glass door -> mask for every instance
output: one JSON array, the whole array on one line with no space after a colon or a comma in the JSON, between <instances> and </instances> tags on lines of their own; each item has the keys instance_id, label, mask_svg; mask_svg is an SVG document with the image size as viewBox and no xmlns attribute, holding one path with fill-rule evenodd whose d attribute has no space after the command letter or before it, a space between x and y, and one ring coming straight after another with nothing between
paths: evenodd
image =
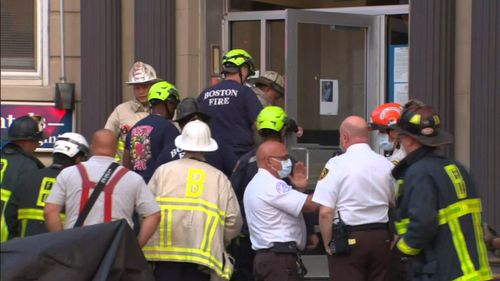
<instances>
[{"instance_id":1,"label":"glass door","mask_svg":"<svg viewBox=\"0 0 500 281\"><path fill-rule=\"evenodd\" d=\"M348 115L359 115L366 119L370 112L383 98L383 53L383 36L379 33L383 32L383 16L373 16L297 10L287 10L286 29L286 111L297 120L298 124L305 130L302 138L289 138L288 143L293 155L307 162L309 182L313 188L325 163L339 150L339 126Z\"/></svg>"},{"instance_id":2,"label":"glass door","mask_svg":"<svg viewBox=\"0 0 500 281\"><path fill-rule=\"evenodd\" d=\"M330 157L338 151L338 127L345 117L355 114L367 118L371 110L384 101L385 85L385 51L384 47L385 37L385 19L383 15L378 16L340 13L328 11L294 10L288 9L281 11L235 12L227 14L224 22L223 51L235 48L243 48L250 52L256 61L257 75L267 70L277 71L285 76L285 98L282 104L287 112L304 130L304 135L300 138L290 138L286 141L293 155L307 163L310 186L316 183L323 166Z\"/></svg>"}]
</instances>

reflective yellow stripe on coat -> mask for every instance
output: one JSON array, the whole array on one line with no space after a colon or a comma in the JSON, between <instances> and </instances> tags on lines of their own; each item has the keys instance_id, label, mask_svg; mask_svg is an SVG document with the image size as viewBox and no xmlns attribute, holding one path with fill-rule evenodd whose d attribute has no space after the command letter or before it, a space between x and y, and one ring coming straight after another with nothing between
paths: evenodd
<instances>
[{"instance_id":1,"label":"reflective yellow stripe on coat","mask_svg":"<svg viewBox=\"0 0 500 281\"><path fill-rule=\"evenodd\" d=\"M0 242L2 242L7 241L9 233L8 230L5 220L5 216L4 214L6 205L9 200L11 196L11 191L3 188L1 188L0 200L2 201L3 205L3 207L1 211L0 230Z\"/></svg>"},{"instance_id":2,"label":"reflective yellow stripe on coat","mask_svg":"<svg viewBox=\"0 0 500 281\"><path fill-rule=\"evenodd\" d=\"M18 209L18 219L21 223L21 233L20 235L22 238L25 237L27 225L28 220L32 220L45 221L44 216L44 210L40 209L30 208L22 208ZM61 219L63 224L64 224L65 219L65 215L64 214L60 214Z\"/></svg>"},{"instance_id":3,"label":"reflective yellow stripe on coat","mask_svg":"<svg viewBox=\"0 0 500 281\"><path fill-rule=\"evenodd\" d=\"M211 254L212 242L218 227L224 227L226 213L219 209L217 205L206 201L202 199L190 198L157 197L156 200L160 204L162 216L159 227L159 243L155 245L148 245L143 248L143 252L148 260L159 260L185 262L195 263L203 265L213 270L219 275L227 279L231 277L233 271L231 267L225 265L222 257L218 258ZM203 239L198 248L188 248L175 245L172 240L172 233L173 229L172 220L173 212L178 211L189 211L200 212L206 215L205 226L203 230Z\"/></svg>"},{"instance_id":4,"label":"reflective yellow stripe on coat","mask_svg":"<svg viewBox=\"0 0 500 281\"><path fill-rule=\"evenodd\" d=\"M448 224L452 237L454 246L458 256L462 270L465 274L456 280L489 280L491 273L489 266L486 249L482 240L483 234L481 226L481 215L482 208L480 199L464 199L438 211L438 220L440 226ZM479 258L480 268L477 272L470 257L459 221L459 218L468 215L472 216L476 242ZM408 255L417 255L420 251L407 245L403 238L396 244L402 252ZM398 235L404 235L407 231L408 225L410 221L408 217L395 223Z\"/></svg>"},{"instance_id":5,"label":"reflective yellow stripe on coat","mask_svg":"<svg viewBox=\"0 0 500 281\"><path fill-rule=\"evenodd\" d=\"M492 276L488 261L487 254L483 238L483 232L481 226L481 215L482 209L481 202L478 198L468 199L464 199L467 195L467 190L465 184L457 166L453 164L444 167L445 170L455 188L455 192L458 199L463 199L444 208L438 211L438 222L439 226L448 225L450 230L453 242L460 264L463 275L455 280L459 281L474 280L490 280ZM470 215L472 219L479 262L479 270L476 270L468 249L459 220L462 216ZM402 252L408 255L416 255L420 253L420 249L416 249L409 246L405 241L403 236L398 243L397 246ZM398 235L404 235L407 231L411 219L405 218L395 223L396 228Z\"/></svg>"}]
</instances>

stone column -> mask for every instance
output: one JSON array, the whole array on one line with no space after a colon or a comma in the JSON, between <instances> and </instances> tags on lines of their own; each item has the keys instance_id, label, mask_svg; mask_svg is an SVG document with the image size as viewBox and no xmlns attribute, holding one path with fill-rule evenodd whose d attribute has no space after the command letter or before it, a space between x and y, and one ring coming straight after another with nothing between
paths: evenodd
<instances>
[{"instance_id":1,"label":"stone column","mask_svg":"<svg viewBox=\"0 0 500 281\"><path fill-rule=\"evenodd\" d=\"M419 0L410 2L410 28L409 32L410 60L409 98L416 98L432 106L440 114L443 128L453 134L454 130L455 107L454 86L455 39L455 0ZM446 146L445 152L448 156L453 156L453 146Z\"/></svg>"},{"instance_id":2,"label":"stone column","mask_svg":"<svg viewBox=\"0 0 500 281\"><path fill-rule=\"evenodd\" d=\"M81 110L82 132L85 137L90 138L95 131L104 127L107 118L117 104L121 102L122 81L121 76L121 0L86 0L81 2Z\"/></svg>"}]
</instances>

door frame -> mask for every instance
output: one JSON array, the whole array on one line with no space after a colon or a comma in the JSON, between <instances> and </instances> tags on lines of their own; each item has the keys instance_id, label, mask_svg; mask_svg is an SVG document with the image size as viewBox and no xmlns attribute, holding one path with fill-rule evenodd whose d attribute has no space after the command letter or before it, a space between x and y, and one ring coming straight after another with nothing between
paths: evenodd
<instances>
[{"instance_id":1,"label":"door frame","mask_svg":"<svg viewBox=\"0 0 500 281\"><path fill-rule=\"evenodd\" d=\"M297 102L298 98L297 88L298 78L298 52L297 48L298 44L298 24L301 23L338 25L352 27L366 28L365 47L366 45L365 64L365 102L364 117L367 118L370 114L371 110L383 101L385 96L385 50L384 46L385 38L385 16L379 16L350 14L305 10L287 10L286 28L285 46L286 84L285 82L286 94L285 105L287 113L291 116L298 117L298 106ZM293 146L304 146L304 144L297 145L295 138L292 138L289 144ZM296 120L299 124L301 120Z\"/></svg>"},{"instance_id":2,"label":"door frame","mask_svg":"<svg viewBox=\"0 0 500 281\"><path fill-rule=\"evenodd\" d=\"M327 9L303 10L290 9L274 11L231 12L227 14L223 21L222 28L222 46L224 53L230 49L230 23L238 21L260 21L260 69L261 73L267 70L267 63L266 39L268 35L267 20L285 20L285 68L286 72L285 85L285 109L290 116L297 117L297 41L298 23L327 24L332 24L356 27L367 28L366 41L366 55L365 96L366 100L365 117L369 116L372 108L385 101L386 78L385 71L386 54L385 49L385 40L386 36L385 27L385 15L403 12L408 9L407 5L397 5L396 8L372 7L339 8ZM293 146L297 143L289 143ZM379 13L386 11L383 15Z\"/></svg>"}]
</instances>

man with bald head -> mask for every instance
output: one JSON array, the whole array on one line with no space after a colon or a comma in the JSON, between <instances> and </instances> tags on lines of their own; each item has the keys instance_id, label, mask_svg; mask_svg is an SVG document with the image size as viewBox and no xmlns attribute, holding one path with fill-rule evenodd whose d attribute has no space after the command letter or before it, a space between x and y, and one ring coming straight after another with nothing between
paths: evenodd
<instances>
[{"instance_id":1,"label":"man with bald head","mask_svg":"<svg viewBox=\"0 0 500 281\"><path fill-rule=\"evenodd\" d=\"M145 183L141 176L119 165L113 172L111 168L117 148L117 140L113 132L104 128L96 132L93 136L90 151L93 156L86 162L66 168L58 175L55 185L46 201L45 212L46 225L49 231L57 231L74 227L77 220L88 201L97 183L108 170L111 174L101 193L92 207L87 217L83 222L83 226L123 219L126 219L130 226L134 227L132 217L134 210L143 218L138 236L138 241L141 246L145 245L158 226L160 218L160 209L152 193ZM66 215L64 227L59 215L64 206Z\"/></svg>"},{"instance_id":2,"label":"man with bald head","mask_svg":"<svg viewBox=\"0 0 500 281\"><path fill-rule=\"evenodd\" d=\"M311 201L312 196L295 190L283 180L289 176L292 168L292 164L286 148L280 141L270 140L260 144L256 154L258 168L258 172L248 184L244 193L244 205L252 246L256 253L254 260L254 277L256 281L302 280L305 273L303 266L297 266L302 263L298 258L298 252L304 248L306 243L306 231L302 212L314 212L318 207Z\"/></svg>"},{"instance_id":3,"label":"man with bald head","mask_svg":"<svg viewBox=\"0 0 500 281\"><path fill-rule=\"evenodd\" d=\"M320 214L319 221L325 249L328 255L330 279L337 281L347 280L351 281L364 280L378 281L387 280L390 252L390 237L388 229L388 211L390 202L393 202L394 194L391 173L392 166L391 162L371 149L369 145L368 126L365 120L358 116L349 116L341 123L339 144L344 154L331 158L326 164L321 174L312 200L320 205ZM332 221L336 226L332 232ZM346 226L341 228L342 223Z\"/></svg>"}]
</instances>

